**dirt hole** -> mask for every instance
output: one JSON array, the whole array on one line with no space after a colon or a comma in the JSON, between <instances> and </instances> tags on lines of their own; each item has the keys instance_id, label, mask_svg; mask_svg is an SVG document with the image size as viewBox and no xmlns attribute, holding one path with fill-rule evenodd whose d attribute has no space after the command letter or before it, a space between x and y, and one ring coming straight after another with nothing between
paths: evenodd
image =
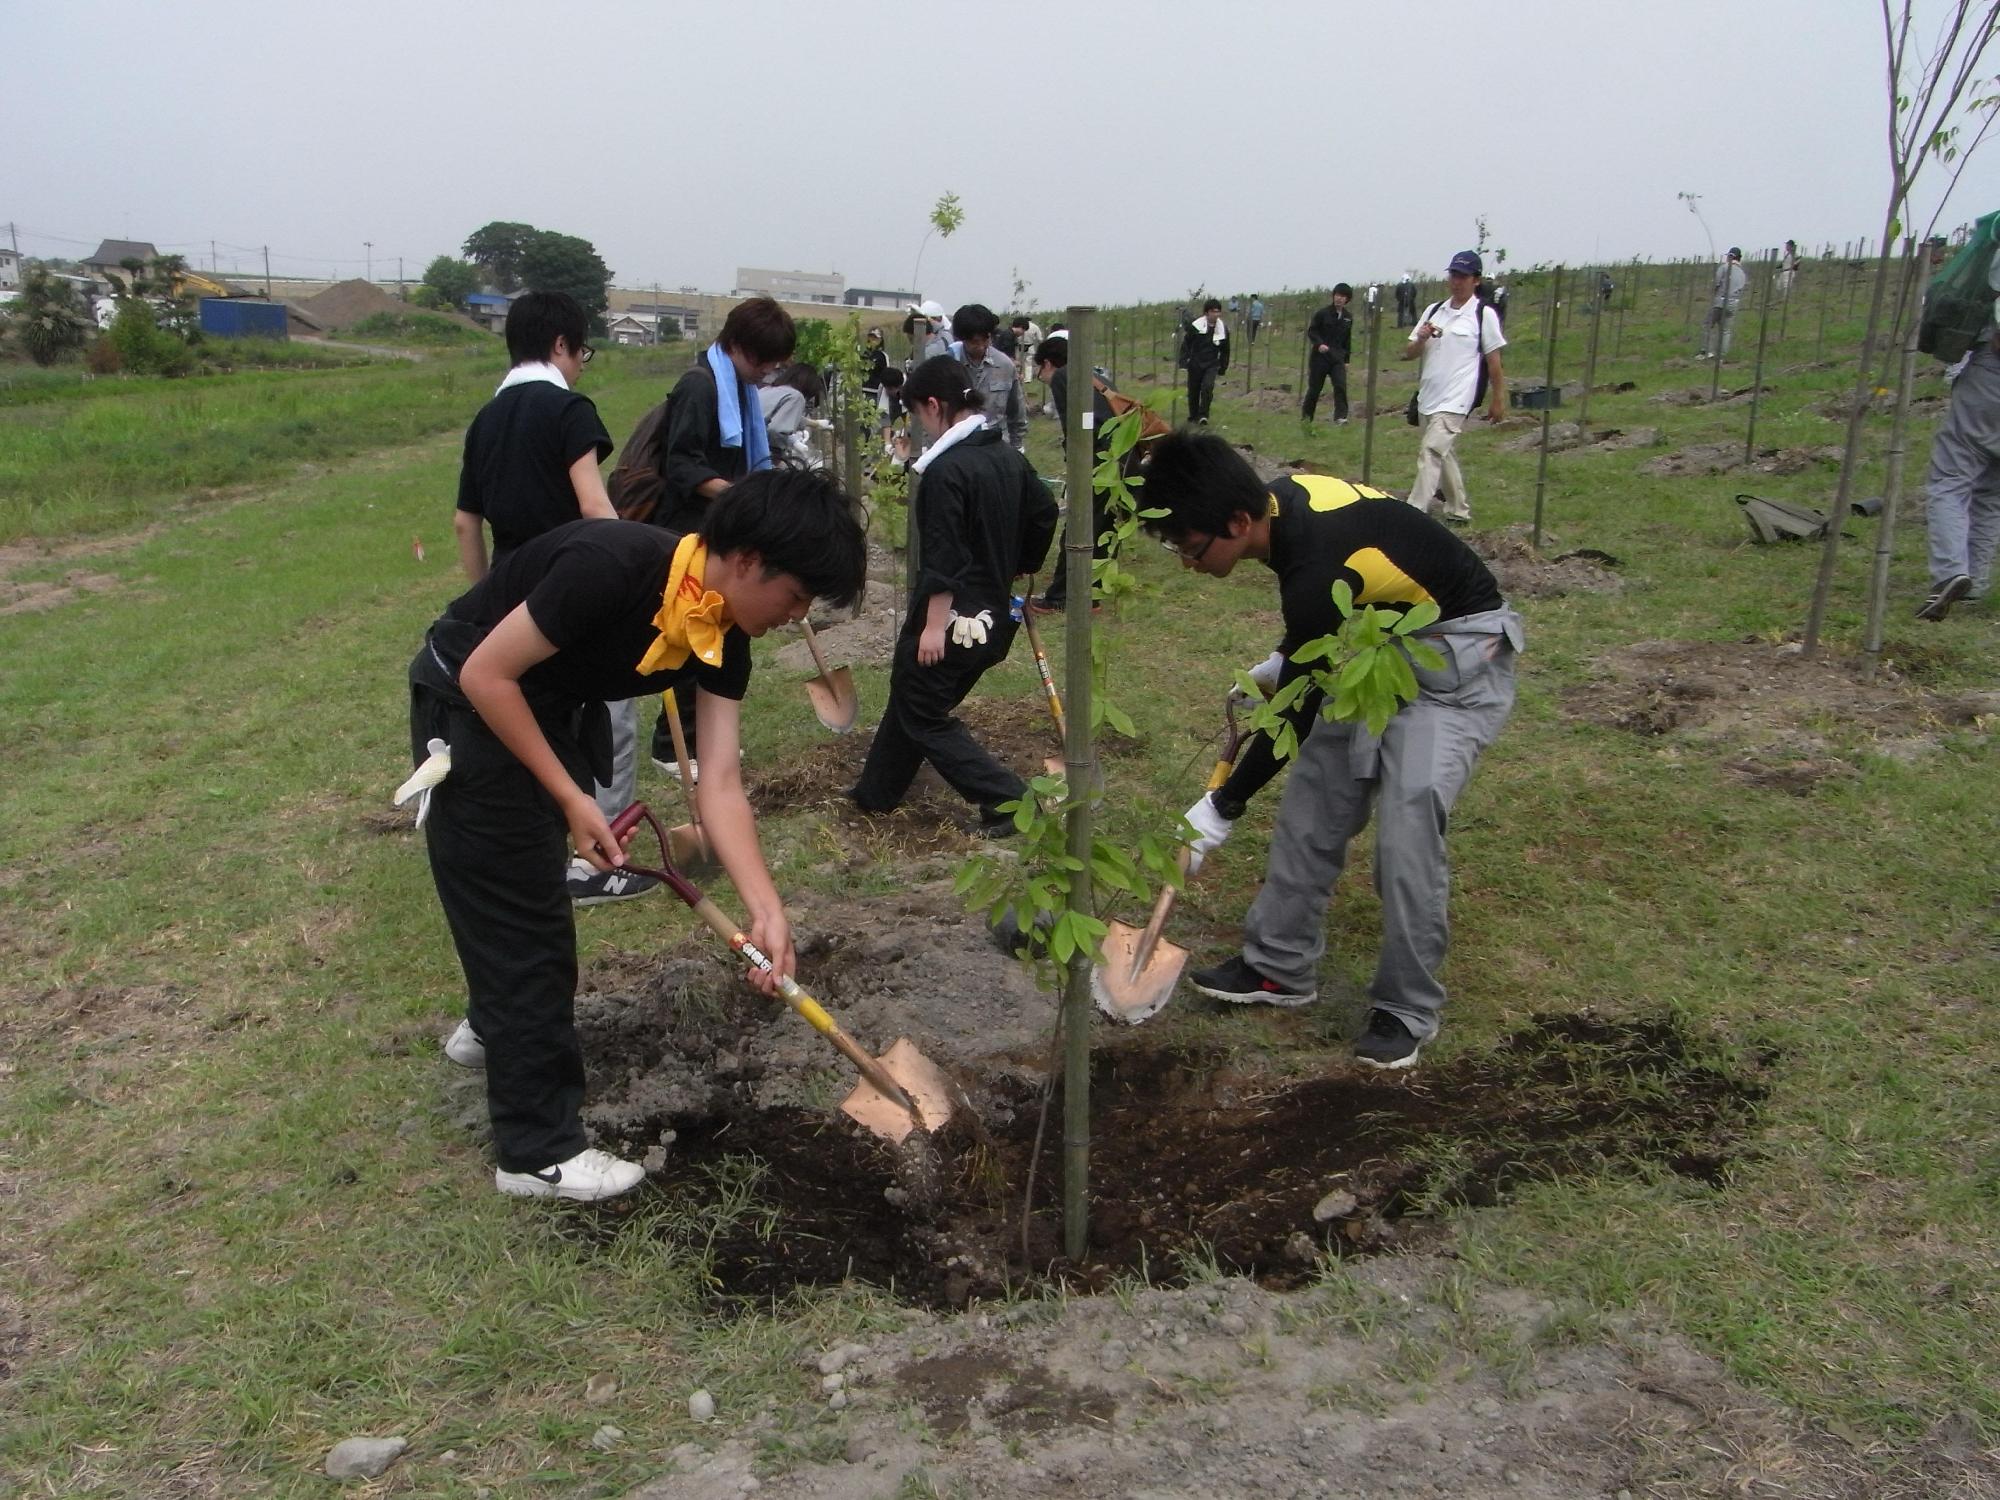
<instances>
[{"instance_id":1,"label":"dirt hole","mask_svg":"<svg viewBox=\"0 0 2000 1500\"><path fill-rule=\"evenodd\" d=\"M1089 1293L1136 1274L1170 1286L1219 1271L1247 1275L1276 1290L1305 1284L1323 1252L1366 1253L1418 1240L1441 1207L1497 1204L1526 1181L1598 1171L1662 1171L1718 1183L1754 1118L1770 1056L1733 1066L1670 1019L1610 1021L1588 1013L1540 1017L1487 1052L1458 1055L1407 1078L1365 1075L1344 1065L1330 1076L1285 1082L1243 1071L1222 1055L1141 1038L1100 1048L1093 1065L1091 1258L1080 1266L1060 1258L1061 1098L1055 1099L1035 1185L1036 1213L1025 1258L1018 1229L1040 1098L1021 1074L982 1080L986 1120L955 1122L931 1144L940 1175L928 1202L916 1201L892 1151L829 1108L732 1108L725 1097L712 1113L631 1122L633 1142L674 1138L648 1189L611 1209L577 1211L576 1222L593 1237L651 1236L699 1258L720 1299L769 1301L801 1288L859 1279L914 1304L948 1309L1056 1278Z\"/></svg>"}]
</instances>

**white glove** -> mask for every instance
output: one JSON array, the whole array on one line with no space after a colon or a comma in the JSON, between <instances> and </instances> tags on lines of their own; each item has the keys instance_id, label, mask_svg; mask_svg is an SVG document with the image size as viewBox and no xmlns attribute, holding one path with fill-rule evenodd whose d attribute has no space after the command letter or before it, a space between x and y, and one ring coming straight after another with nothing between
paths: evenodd
<instances>
[{"instance_id":1,"label":"white glove","mask_svg":"<svg viewBox=\"0 0 2000 1500\"><path fill-rule=\"evenodd\" d=\"M993 623L991 609L984 609L974 616L962 616L953 610L949 622L949 632L952 643L963 648L987 642L990 627Z\"/></svg>"},{"instance_id":2,"label":"white glove","mask_svg":"<svg viewBox=\"0 0 2000 1500\"><path fill-rule=\"evenodd\" d=\"M1190 876L1198 873L1207 854L1222 846L1233 830L1234 824L1217 810L1210 795L1205 793L1184 815L1186 820L1194 829L1196 836L1190 845L1188 871Z\"/></svg>"},{"instance_id":3,"label":"white glove","mask_svg":"<svg viewBox=\"0 0 2000 1500\"><path fill-rule=\"evenodd\" d=\"M415 826L421 828L428 814L432 789L447 777L451 768L450 748L444 740L433 737L427 741L428 757L397 790L393 798L393 804L400 807L414 796L418 798Z\"/></svg>"},{"instance_id":4,"label":"white glove","mask_svg":"<svg viewBox=\"0 0 2000 1500\"><path fill-rule=\"evenodd\" d=\"M1286 663L1286 656L1281 651L1274 651L1263 661L1247 669L1247 674L1268 697L1275 691Z\"/></svg>"}]
</instances>

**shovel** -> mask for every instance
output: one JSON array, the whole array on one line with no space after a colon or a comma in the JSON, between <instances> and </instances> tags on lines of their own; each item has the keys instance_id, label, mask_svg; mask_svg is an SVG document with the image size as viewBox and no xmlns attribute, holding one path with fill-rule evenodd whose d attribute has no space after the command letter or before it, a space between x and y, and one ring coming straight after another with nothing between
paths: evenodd
<instances>
[{"instance_id":1,"label":"shovel","mask_svg":"<svg viewBox=\"0 0 2000 1500\"><path fill-rule=\"evenodd\" d=\"M668 828L666 836L669 859L680 870L713 871L717 866L702 827L695 799L695 773L679 714L675 689L662 691L663 716L668 725L683 790L688 802L691 823Z\"/></svg>"},{"instance_id":2,"label":"shovel","mask_svg":"<svg viewBox=\"0 0 2000 1500\"><path fill-rule=\"evenodd\" d=\"M1186 949L1161 939L1162 930L1177 897L1177 887L1168 883L1162 887L1144 930L1113 920L1102 941L1103 961L1091 971L1091 988L1097 1007L1109 1017L1133 1025L1150 1018L1166 1005L1189 957ZM1227 732L1224 747L1207 780L1207 790L1213 791L1225 782L1242 744L1233 698L1226 707ZM1182 849L1177 864L1183 879L1188 871L1189 851Z\"/></svg>"},{"instance_id":3,"label":"shovel","mask_svg":"<svg viewBox=\"0 0 2000 1500\"><path fill-rule=\"evenodd\" d=\"M1057 735L1060 749L1066 749L1067 743L1065 716L1049 662L1040 640L1039 633L1034 623L1034 612L1027 604L1027 598L1032 596L1032 578L1029 594L1015 601L1015 612L1025 630L1037 668ZM1066 769L1064 759L1059 755L1045 758L1044 764L1048 775L1057 776L1064 774Z\"/></svg>"},{"instance_id":4,"label":"shovel","mask_svg":"<svg viewBox=\"0 0 2000 1500\"><path fill-rule=\"evenodd\" d=\"M952 1088L939 1069L906 1038L900 1038L880 1060L871 1056L843 1030L818 1002L789 976L776 974L773 964L719 908L673 867L667 833L644 803L634 803L611 821L610 829L621 842L644 820L659 840L665 867L652 868L630 863L625 868L657 878L670 887L727 944L765 974L773 974L785 1002L860 1070L863 1080L841 1104L844 1112L875 1134L898 1145L914 1131L936 1131L953 1116Z\"/></svg>"},{"instance_id":5,"label":"shovel","mask_svg":"<svg viewBox=\"0 0 2000 1500\"><path fill-rule=\"evenodd\" d=\"M809 622L802 619L800 625L819 675L807 680L804 685L817 717L823 726L836 733L848 733L854 726L859 708L850 668L829 669L814 631Z\"/></svg>"}]
</instances>

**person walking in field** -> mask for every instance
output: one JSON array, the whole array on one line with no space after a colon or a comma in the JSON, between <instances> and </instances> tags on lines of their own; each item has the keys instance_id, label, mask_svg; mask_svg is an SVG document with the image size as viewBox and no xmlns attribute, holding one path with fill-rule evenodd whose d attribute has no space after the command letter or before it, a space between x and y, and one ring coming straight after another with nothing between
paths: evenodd
<instances>
[{"instance_id":1,"label":"person walking in field","mask_svg":"<svg viewBox=\"0 0 2000 1500\"><path fill-rule=\"evenodd\" d=\"M988 428L1002 433L1008 444L1018 452L1025 452L1028 425L1026 406L1015 360L994 344L999 322L995 314L981 304L968 304L956 310L951 325L958 336L949 353L967 367L972 386L979 394Z\"/></svg>"},{"instance_id":2,"label":"person walking in field","mask_svg":"<svg viewBox=\"0 0 2000 1500\"><path fill-rule=\"evenodd\" d=\"M1254 344L1265 316L1265 305L1260 295L1253 294L1249 307L1248 337L1250 342Z\"/></svg>"},{"instance_id":3,"label":"person walking in field","mask_svg":"<svg viewBox=\"0 0 2000 1500\"><path fill-rule=\"evenodd\" d=\"M1925 486L1930 592L1915 614L1919 620L1942 622L1959 601L1983 599L1990 589L1996 548L2000 546L2000 327L1990 320L1951 379L1948 410L1934 438ZM2000 253L1988 265L1987 285L2000 295Z\"/></svg>"},{"instance_id":4,"label":"person walking in field","mask_svg":"<svg viewBox=\"0 0 2000 1500\"><path fill-rule=\"evenodd\" d=\"M1776 290L1781 301L1788 300L1799 270L1799 256L1796 241L1787 238L1780 258Z\"/></svg>"},{"instance_id":5,"label":"person walking in field","mask_svg":"<svg viewBox=\"0 0 2000 1500\"><path fill-rule=\"evenodd\" d=\"M1364 1032L1355 1043L1356 1061L1378 1069L1408 1069L1437 1031L1447 995L1439 975L1449 938L1446 830L1456 801L1512 710L1522 628L1483 561L1448 529L1383 491L1328 476L1302 475L1266 482L1220 437L1182 430L1162 438L1144 470L1145 527L1180 557L1184 569L1226 579L1242 560L1261 561L1275 576L1283 628L1277 649L1248 674L1273 693L1309 672L1293 656L1342 624L1331 587L1346 582L1356 602L1398 612L1429 602L1442 616L1420 636L1444 658L1440 667L1415 669L1417 692L1376 736L1356 722L1321 719L1319 692L1310 690L1290 713L1300 743L1275 821L1262 886L1245 919L1240 953L1188 976L1198 991L1228 1002L1293 1007L1314 1002L1328 907L1350 845L1374 815L1377 827L1374 873L1382 911L1382 939ZM1254 735L1225 783L1189 808L1191 874L1229 837L1252 798L1279 770L1270 736Z\"/></svg>"},{"instance_id":6,"label":"person walking in field","mask_svg":"<svg viewBox=\"0 0 2000 1500\"><path fill-rule=\"evenodd\" d=\"M900 805L925 761L977 811L981 833L1004 838L1016 828L1001 806L1026 796L1026 783L975 739L953 712L986 672L1004 661L1018 626L1011 616L1012 580L1041 568L1055 532L1057 505L1030 465L985 423L981 398L962 363L941 356L921 364L905 381L904 400L912 421L925 429L931 444L912 467L922 478L912 517L922 566L912 582L905 622L895 644L887 705L850 798L861 812L888 812Z\"/></svg>"},{"instance_id":7,"label":"person walking in field","mask_svg":"<svg viewBox=\"0 0 2000 1500\"><path fill-rule=\"evenodd\" d=\"M1316 311L1307 328L1309 386L1302 402L1301 419L1306 424L1313 423L1322 386L1331 380L1334 403L1334 419L1337 425L1347 424L1349 411L1346 372L1351 356L1352 315L1347 311L1352 295L1351 287L1344 282L1333 286L1328 305Z\"/></svg>"},{"instance_id":8,"label":"person walking in field","mask_svg":"<svg viewBox=\"0 0 2000 1500\"><path fill-rule=\"evenodd\" d=\"M709 502L694 533L623 520L572 521L518 546L432 623L408 670L412 753L430 779L422 819L433 878L465 978L466 1015L443 1044L449 1061L484 1071L500 1193L594 1201L631 1189L644 1168L591 1147L580 1117L586 1070L574 1018L577 966L575 921L563 874L569 848L598 871L618 871L627 857L588 788L609 776L610 733L604 704L673 690L694 702L711 762L694 791L702 825L747 912L747 935L785 976L796 964L788 917L766 866L736 762L741 703L751 678L750 639L803 617L816 596L851 603L863 586L867 553L855 503L824 477L799 471L756 472ZM441 779L427 755L433 740L450 747ZM771 994L775 979L757 973L750 982Z\"/></svg>"},{"instance_id":9,"label":"person walking in field","mask_svg":"<svg viewBox=\"0 0 2000 1500\"><path fill-rule=\"evenodd\" d=\"M1418 411L1422 430L1416 479L1408 501L1426 512L1442 487L1444 521L1456 525L1470 525L1471 515L1464 479L1455 450L1456 441L1483 398L1488 404L1488 420L1499 423L1504 409L1504 380L1500 351L1507 344L1498 313L1474 294L1483 268L1478 253L1466 249L1453 256L1446 271L1450 297L1432 305L1414 329L1400 357L1421 360Z\"/></svg>"},{"instance_id":10,"label":"person walking in field","mask_svg":"<svg viewBox=\"0 0 2000 1500\"><path fill-rule=\"evenodd\" d=\"M1748 274L1741 264L1742 252L1739 247L1730 247L1723 263L1717 267L1714 278L1712 302L1704 321L1701 347L1696 357L1703 360L1726 357L1732 337L1733 321L1748 285Z\"/></svg>"},{"instance_id":11,"label":"person walking in field","mask_svg":"<svg viewBox=\"0 0 2000 1500\"><path fill-rule=\"evenodd\" d=\"M1187 372L1188 419L1191 424L1207 425L1216 382L1227 370L1229 362L1228 330L1222 314L1222 304L1218 299L1210 298L1205 301L1202 316L1186 324L1179 357Z\"/></svg>"},{"instance_id":12,"label":"person walking in field","mask_svg":"<svg viewBox=\"0 0 2000 1500\"><path fill-rule=\"evenodd\" d=\"M1416 320L1417 290L1409 274L1405 273L1400 279L1395 289L1396 327L1414 326Z\"/></svg>"}]
</instances>

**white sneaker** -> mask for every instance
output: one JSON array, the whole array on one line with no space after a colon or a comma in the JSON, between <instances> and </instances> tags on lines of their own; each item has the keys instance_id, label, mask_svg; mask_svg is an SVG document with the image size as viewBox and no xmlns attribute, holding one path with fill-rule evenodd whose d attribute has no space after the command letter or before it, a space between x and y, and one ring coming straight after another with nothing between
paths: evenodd
<instances>
[{"instance_id":1,"label":"white sneaker","mask_svg":"<svg viewBox=\"0 0 2000 1500\"><path fill-rule=\"evenodd\" d=\"M495 1169L495 1187L505 1195L538 1198L561 1198L579 1201L597 1201L618 1195L637 1185L645 1175L644 1167L593 1148L539 1171L513 1172Z\"/></svg>"},{"instance_id":2,"label":"white sneaker","mask_svg":"<svg viewBox=\"0 0 2000 1500\"><path fill-rule=\"evenodd\" d=\"M443 1051L446 1058L455 1064L472 1069L483 1069L486 1065L486 1050L482 1041L465 1020L461 1020L443 1043Z\"/></svg>"}]
</instances>

